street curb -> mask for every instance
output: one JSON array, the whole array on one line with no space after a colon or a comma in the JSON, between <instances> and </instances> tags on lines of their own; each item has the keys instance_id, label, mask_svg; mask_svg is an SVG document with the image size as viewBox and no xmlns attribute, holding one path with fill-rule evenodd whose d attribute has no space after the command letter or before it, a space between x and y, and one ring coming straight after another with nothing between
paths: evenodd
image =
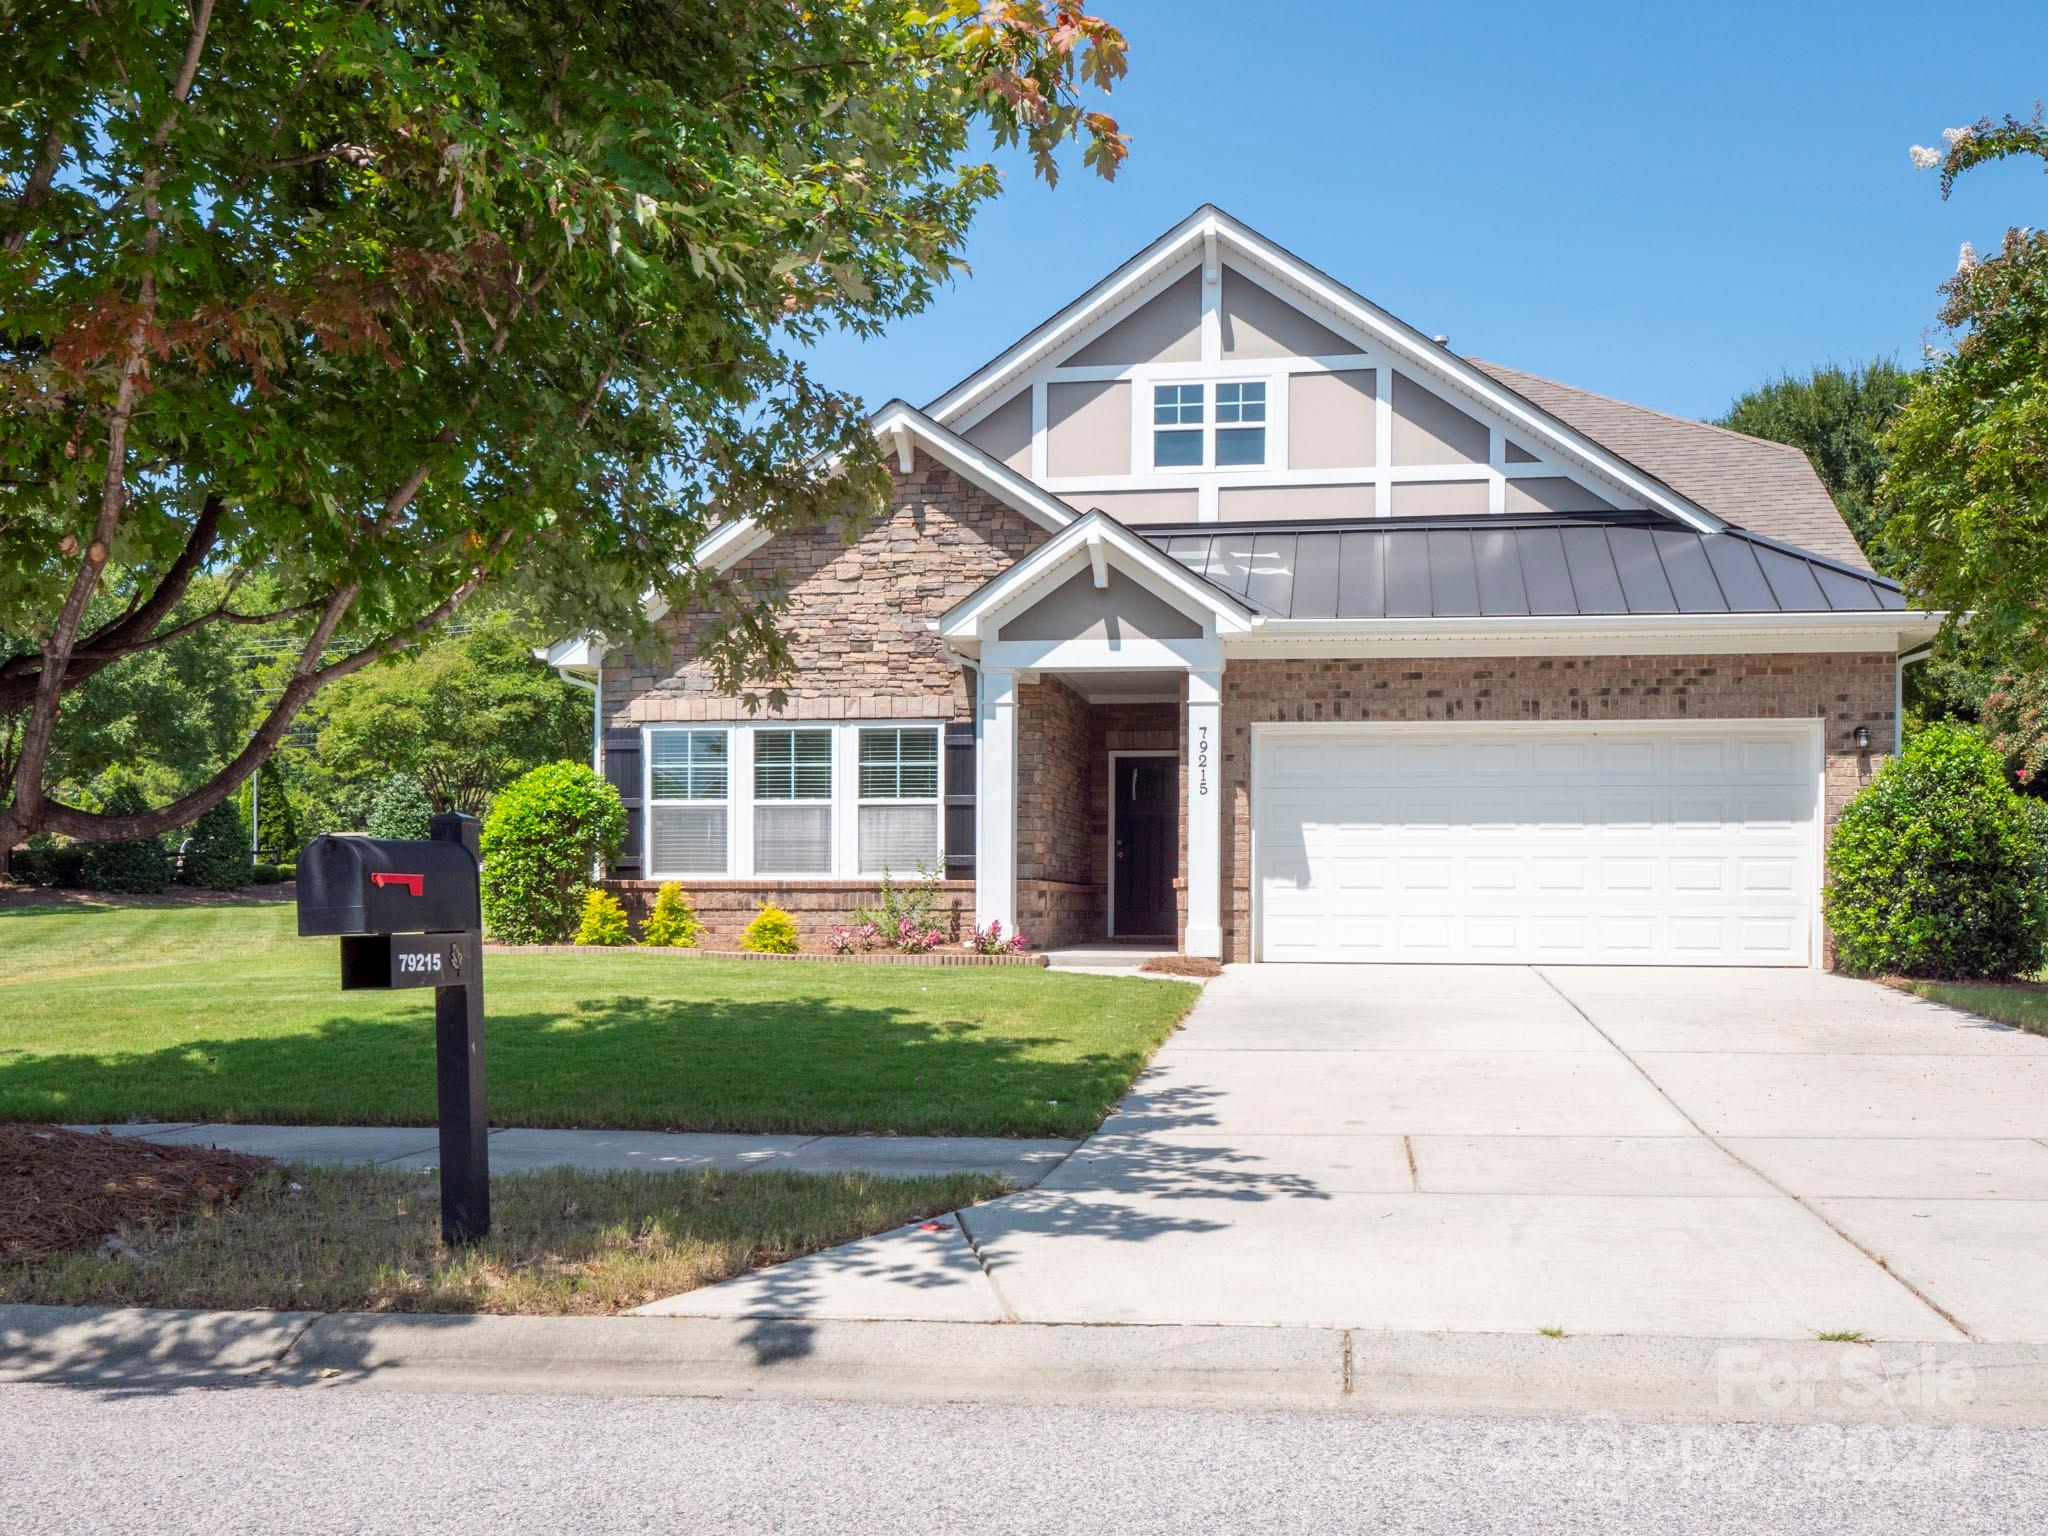
<instances>
[{"instance_id":1,"label":"street curb","mask_svg":"<svg viewBox=\"0 0 2048 1536\"><path fill-rule=\"evenodd\" d=\"M628 1396L767 1397L881 1401L1079 1401L1425 1415L2048 1428L2048 1345L1938 1344L1396 1333L1320 1328L935 1323L704 1317L546 1317L173 1311L0 1305L0 1382L43 1382L104 1389L159 1388L182 1384L346 1385L400 1391Z\"/></svg>"}]
</instances>

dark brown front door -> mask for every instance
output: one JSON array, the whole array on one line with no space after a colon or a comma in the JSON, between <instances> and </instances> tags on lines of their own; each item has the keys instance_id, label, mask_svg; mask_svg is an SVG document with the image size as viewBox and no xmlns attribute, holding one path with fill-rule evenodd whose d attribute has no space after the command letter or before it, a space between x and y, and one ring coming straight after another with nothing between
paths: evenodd
<instances>
[{"instance_id":1,"label":"dark brown front door","mask_svg":"<svg viewBox=\"0 0 2048 1536\"><path fill-rule=\"evenodd\" d=\"M1113 820L1110 892L1112 933L1117 937L1173 937L1176 926L1173 886L1177 864L1178 759L1172 756L1119 756L1111 759Z\"/></svg>"}]
</instances>

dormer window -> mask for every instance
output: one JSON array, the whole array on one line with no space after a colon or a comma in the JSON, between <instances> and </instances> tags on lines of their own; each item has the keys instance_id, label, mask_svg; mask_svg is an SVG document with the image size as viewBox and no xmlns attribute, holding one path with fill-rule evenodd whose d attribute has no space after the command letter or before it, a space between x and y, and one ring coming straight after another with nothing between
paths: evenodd
<instances>
[{"instance_id":1,"label":"dormer window","mask_svg":"<svg viewBox=\"0 0 2048 1536\"><path fill-rule=\"evenodd\" d=\"M1153 385L1153 466L1154 470L1247 467L1262 467L1267 461L1267 384L1263 381L1232 381L1213 384L1183 383ZM1208 391L1213 388L1215 395L1213 421L1206 408Z\"/></svg>"}]
</instances>

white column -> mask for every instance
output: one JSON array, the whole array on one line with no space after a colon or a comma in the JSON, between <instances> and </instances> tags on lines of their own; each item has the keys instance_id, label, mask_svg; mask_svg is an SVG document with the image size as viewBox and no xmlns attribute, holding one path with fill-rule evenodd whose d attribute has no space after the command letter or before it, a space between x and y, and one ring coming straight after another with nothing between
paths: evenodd
<instances>
[{"instance_id":1,"label":"white column","mask_svg":"<svg viewBox=\"0 0 2048 1536\"><path fill-rule=\"evenodd\" d=\"M1186 727L1187 771L1187 916L1183 951L1190 955L1220 958L1223 953L1220 914L1222 860L1221 853L1222 789L1221 780L1220 671L1190 671L1187 680Z\"/></svg>"},{"instance_id":2,"label":"white column","mask_svg":"<svg viewBox=\"0 0 2048 1536\"><path fill-rule=\"evenodd\" d=\"M976 723L976 779L975 914L978 927L1000 920L1008 933L1016 930L1017 752L1017 684L1014 672L979 671Z\"/></svg>"}]
</instances>

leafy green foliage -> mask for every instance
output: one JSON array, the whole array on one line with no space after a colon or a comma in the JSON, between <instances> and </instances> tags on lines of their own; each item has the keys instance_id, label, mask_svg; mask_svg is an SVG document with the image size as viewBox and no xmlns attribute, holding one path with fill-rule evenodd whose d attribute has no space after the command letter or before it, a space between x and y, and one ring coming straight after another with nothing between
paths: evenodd
<instances>
[{"instance_id":1,"label":"leafy green foliage","mask_svg":"<svg viewBox=\"0 0 2048 1536\"><path fill-rule=\"evenodd\" d=\"M75 886L82 884L86 847L75 844L59 844L47 834L37 834L24 846L10 852L6 861L7 877L19 884L62 887Z\"/></svg>"},{"instance_id":2,"label":"leafy green foliage","mask_svg":"<svg viewBox=\"0 0 2048 1536\"><path fill-rule=\"evenodd\" d=\"M252 862L247 829L233 802L225 800L202 815L192 828L179 871L181 883L206 889L233 890L250 883Z\"/></svg>"},{"instance_id":3,"label":"leafy green foliage","mask_svg":"<svg viewBox=\"0 0 2048 1536\"><path fill-rule=\"evenodd\" d=\"M792 954L799 952L800 942L797 925L792 915L776 906L764 904L743 931L740 940L741 949L757 953Z\"/></svg>"},{"instance_id":4,"label":"leafy green foliage","mask_svg":"<svg viewBox=\"0 0 2048 1536\"><path fill-rule=\"evenodd\" d=\"M616 790L583 764L564 762L540 766L506 788L495 800L481 833L483 915L487 931L503 942L522 944L562 942L577 922L593 868L611 861L625 832L625 811Z\"/></svg>"},{"instance_id":5,"label":"leafy green foliage","mask_svg":"<svg viewBox=\"0 0 2048 1536\"><path fill-rule=\"evenodd\" d=\"M976 136L1023 148L1047 180L1068 141L1105 177L1126 152L1118 125L1091 103L1123 74L1125 44L1114 28L1064 0L739 0L710 4L336 6L324 0L248 0L226 5L11 6L0 66L0 398L8 402L0 453L0 716L12 732L0 846L41 829L98 841L180 826L240 785L320 690L420 642L484 589L502 593L546 624L645 640L644 592L712 606L705 651L726 685L774 688L789 666L771 594L716 583L685 559L720 507L745 508L769 527L858 522L880 507L887 473L858 401L817 384L795 355L806 342L843 328L865 336L922 307L957 269L972 215L1002 187ZM228 762L169 804L111 822L53 794L52 736L65 695L185 633L173 617L203 571L220 582L192 623L288 640L270 695Z\"/></svg>"},{"instance_id":6,"label":"leafy green foliage","mask_svg":"<svg viewBox=\"0 0 2048 1536\"><path fill-rule=\"evenodd\" d=\"M429 838L434 807L419 781L408 774L399 773L387 779L369 803L364 829L371 835L380 838L422 840Z\"/></svg>"},{"instance_id":7,"label":"leafy green foliage","mask_svg":"<svg viewBox=\"0 0 2048 1536\"><path fill-rule=\"evenodd\" d=\"M540 764L587 753L592 721L589 695L569 685L533 658L530 643L503 613L489 616L468 633L436 642L412 655L342 680L323 701L315 762L328 773L345 777L347 765L371 765L405 774L421 784L434 810L482 814L497 789Z\"/></svg>"},{"instance_id":8,"label":"leafy green foliage","mask_svg":"<svg viewBox=\"0 0 2048 1536\"><path fill-rule=\"evenodd\" d=\"M1880 492L1890 509L1885 533L1887 555L1916 599L1928 607L1969 614L1976 643L2037 667L2048 649L2048 510L2048 289L2048 232L2010 229L1997 254L1980 261L1966 245L1958 270L1942 289L1946 299L1938 317L1954 336L1950 349L1935 356L1884 441L1891 458ZM1985 161L2017 155L2048 159L2048 130L2038 118L1952 130L1946 156L1915 147L1916 162L1942 165L1944 196L1959 173Z\"/></svg>"},{"instance_id":9,"label":"leafy green foliage","mask_svg":"<svg viewBox=\"0 0 2048 1536\"><path fill-rule=\"evenodd\" d=\"M161 892L171 881L173 873L172 858L161 837L147 836L133 839L92 845L85 851L80 882L87 889L124 894L153 894ZM121 783L110 792L102 808L110 815L119 815L142 806L141 792L131 784Z\"/></svg>"},{"instance_id":10,"label":"leafy green foliage","mask_svg":"<svg viewBox=\"0 0 2048 1536\"><path fill-rule=\"evenodd\" d=\"M941 900L940 884L943 878L943 865L935 862L919 866L915 881L898 883L886 869L881 876L878 902L872 906L855 907L849 919L857 928L872 925L887 942L893 942L898 933L911 932L921 935L933 930Z\"/></svg>"},{"instance_id":11,"label":"leafy green foliage","mask_svg":"<svg viewBox=\"0 0 2048 1536\"><path fill-rule=\"evenodd\" d=\"M1874 557L1880 551L1882 524L1876 493L1887 459L1882 444L1884 433L1912 390L1914 376L1888 359L1877 359L1847 368L1829 363L1799 377L1788 373L1739 397L1716 424L1734 431L1796 446L1806 453L1861 546Z\"/></svg>"},{"instance_id":12,"label":"leafy green foliage","mask_svg":"<svg viewBox=\"0 0 2048 1536\"><path fill-rule=\"evenodd\" d=\"M1938 722L1921 731L1846 807L1828 843L1826 913L1843 969L1862 974L1890 973L1944 978L2013 977L2040 968L2048 925L2048 810L2012 791L1998 756L1972 729Z\"/></svg>"},{"instance_id":13,"label":"leafy green foliage","mask_svg":"<svg viewBox=\"0 0 2048 1536\"><path fill-rule=\"evenodd\" d=\"M628 921L624 907L617 897L602 889L592 888L584 896L579 923L573 938L574 945L590 947L619 947L630 944Z\"/></svg>"},{"instance_id":14,"label":"leafy green foliage","mask_svg":"<svg viewBox=\"0 0 2048 1536\"><path fill-rule=\"evenodd\" d=\"M280 866L274 863L263 861L256 861L251 865L250 884L261 885L274 884L287 877L281 873Z\"/></svg>"},{"instance_id":15,"label":"leafy green foliage","mask_svg":"<svg viewBox=\"0 0 2048 1536\"><path fill-rule=\"evenodd\" d=\"M643 927L641 942L648 947L695 947L706 927L699 919L694 904L680 883L668 881L659 888L655 902Z\"/></svg>"}]
</instances>

